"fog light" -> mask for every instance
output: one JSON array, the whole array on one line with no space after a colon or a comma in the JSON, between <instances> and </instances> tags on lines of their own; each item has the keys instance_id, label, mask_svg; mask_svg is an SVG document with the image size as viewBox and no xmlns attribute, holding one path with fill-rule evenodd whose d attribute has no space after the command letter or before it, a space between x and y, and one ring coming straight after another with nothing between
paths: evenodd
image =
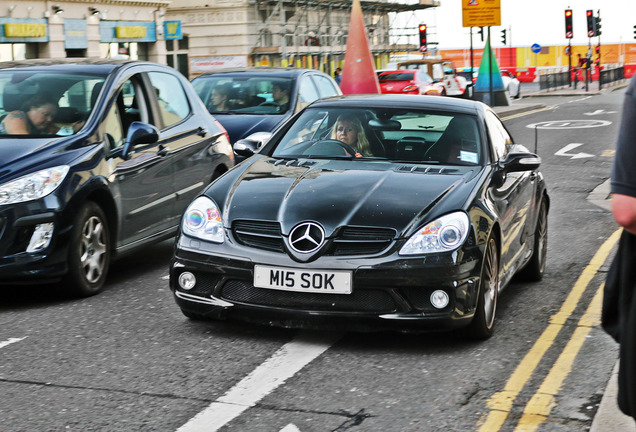
<instances>
[{"instance_id":1,"label":"fog light","mask_svg":"<svg viewBox=\"0 0 636 432\"><path fill-rule=\"evenodd\" d=\"M51 221L50 223L38 224L36 225L28 246L26 252L32 253L37 252L46 248L50 243L53 233L53 229L54 225Z\"/></svg>"},{"instance_id":2,"label":"fog light","mask_svg":"<svg viewBox=\"0 0 636 432\"><path fill-rule=\"evenodd\" d=\"M438 309L442 309L448 305L449 303L449 297L447 293L445 291L441 290L436 290L431 294L430 299L431 303L434 307Z\"/></svg>"},{"instance_id":3,"label":"fog light","mask_svg":"<svg viewBox=\"0 0 636 432\"><path fill-rule=\"evenodd\" d=\"M184 272L182 273L181 273L178 279L179 285L182 289L186 290L190 290L194 287L196 283L196 279L194 275L192 273L188 272Z\"/></svg>"}]
</instances>

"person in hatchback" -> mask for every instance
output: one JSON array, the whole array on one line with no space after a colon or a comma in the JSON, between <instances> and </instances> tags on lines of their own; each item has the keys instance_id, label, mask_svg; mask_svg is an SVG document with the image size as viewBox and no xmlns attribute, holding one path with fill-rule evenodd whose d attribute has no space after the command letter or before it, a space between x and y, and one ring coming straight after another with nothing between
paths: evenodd
<instances>
[{"instance_id":1,"label":"person in hatchback","mask_svg":"<svg viewBox=\"0 0 636 432\"><path fill-rule=\"evenodd\" d=\"M56 98L51 95L44 93L37 93L26 101L21 110L11 111L4 117L0 123L0 134L36 135L49 134L54 134L58 131L53 127L53 121L58 109L58 103Z\"/></svg>"}]
</instances>

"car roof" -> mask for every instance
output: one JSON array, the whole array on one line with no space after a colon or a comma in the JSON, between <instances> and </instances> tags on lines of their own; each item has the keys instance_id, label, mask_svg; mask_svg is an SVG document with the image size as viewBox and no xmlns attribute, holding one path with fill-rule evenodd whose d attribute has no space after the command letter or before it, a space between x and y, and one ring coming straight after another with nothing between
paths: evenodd
<instances>
[{"instance_id":1,"label":"car roof","mask_svg":"<svg viewBox=\"0 0 636 432\"><path fill-rule=\"evenodd\" d=\"M112 70L123 65L144 64L162 66L151 62L137 60L121 59L107 59L85 58L67 58L63 59L32 59L0 62L0 69L12 69L27 68L41 70L41 69L66 71L71 68L75 72L92 71L107 74Z\"/></svg>"},{"instance_id":2,"label":"car roof","mask_svg":"<svg viewBox=\"0 0 636 432\"><path fill-rule=\"evenodd\" d=\"M457 112L469 114L482 114L490 108L482 102L464 99L437 96L415 95L383 94L371 94L369 95L348 95L331 97L319 100L310 105L311 108L329 107L330 108L346 107L367 108L392 108L399 107L407 109L425 109Z\"/></svg>"},{"instance_id":3,"label":"car roof","mask_svg":"<svg viewBox=\"0 0 636 432\"><path fill-rule=\"evenodd\" d=\"M283 67L244 67L242 68L230 68L218 69L204 73L192 79L195 79L201 77L221 74L228 75L235 75L248 74L256 76L263 76L283 78L294 78L305 73L313 72L314 73L323 74L323 73L315 69Z\"/></svg>"}]
</instances>

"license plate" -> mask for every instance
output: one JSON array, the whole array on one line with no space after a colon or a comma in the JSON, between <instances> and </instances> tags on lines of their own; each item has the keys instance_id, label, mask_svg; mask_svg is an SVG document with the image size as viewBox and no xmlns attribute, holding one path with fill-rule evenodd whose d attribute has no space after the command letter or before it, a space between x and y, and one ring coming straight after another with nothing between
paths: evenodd
<instances>
[{"instance_id":1,"label":"license plate","mask_svg":"<svg viewBox=\"0 0 636 432\"><path fill-rule=\"evenodd\" d=\"M254 287L289 291L334 294L350 294L352 291L352 275L350 271L312 270L274 267L256 265L254 269Z\"/></svg>"}]
</instances>

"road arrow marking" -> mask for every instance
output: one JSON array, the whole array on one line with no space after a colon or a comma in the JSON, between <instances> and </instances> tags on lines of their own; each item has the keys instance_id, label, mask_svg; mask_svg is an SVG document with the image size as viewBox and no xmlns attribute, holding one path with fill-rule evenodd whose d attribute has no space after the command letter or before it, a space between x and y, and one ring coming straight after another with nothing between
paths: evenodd
<instances>
[{"instance_id":1,"label":"road arrow marking","mask_svg":"<svg viewBox=\"0 0 636 432\"><path fill-rule=\"evenodd\" d=\"M569 157L572 159L576 159L590 157L594 157L594 155L586 153L581 152L581 153L572 154L567 152L576 148L584 144L580 143L572 143L567 145L555 153L555 155L560 156L564 156Z\"/></svg>"},{"instance_id":2,"label":"road arrow marking","mask_svg":"<svg viewBox=\"0 0 636 432\"><path fill-rule=\"evenodd\" d=\"M23 338L11 338L5 341L1 342L0 343L0 348L3 348L9 345L23 340L27 338L25 337L21 337Z\"/></svg>"},{"instance_id":3,"label":"road arrow marking","mask_svg":"<svg viewBox=\"0 0 636 432\"><path fill-rule=\"evenodd\" d=\"M584 114L589 116L603 114L612 114L617 112L615 111L607 111L600 109L593 112L585 113Z\"/></svg>"}]
</instances>

